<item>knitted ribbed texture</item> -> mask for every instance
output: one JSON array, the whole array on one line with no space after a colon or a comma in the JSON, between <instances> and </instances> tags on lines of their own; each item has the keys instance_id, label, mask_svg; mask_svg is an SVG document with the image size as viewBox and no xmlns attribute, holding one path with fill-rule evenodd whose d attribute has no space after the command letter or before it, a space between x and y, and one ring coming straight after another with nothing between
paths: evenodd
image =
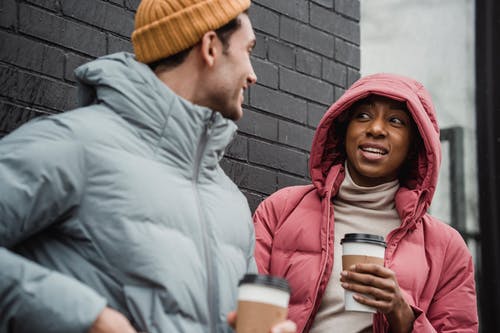
<instances>
[{"instance_id":1,"label":"knitted ribbed texture","mask_svg":"<svg viewBox=\"0 0 500 333\"><path fill-rule=\"evenodd\" d=\"M135 29L132 35L132 42L137 60L146 63L150 63L177 53L196 44L207 31L215 30L224 25L249 8L251 0L143 0L138 7L135 18Z\"/></svg>"}]
</instances>

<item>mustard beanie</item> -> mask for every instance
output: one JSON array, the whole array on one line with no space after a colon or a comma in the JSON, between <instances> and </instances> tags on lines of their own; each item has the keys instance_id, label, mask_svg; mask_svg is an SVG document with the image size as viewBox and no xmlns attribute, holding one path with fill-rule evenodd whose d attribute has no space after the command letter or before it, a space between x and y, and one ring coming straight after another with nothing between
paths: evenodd
<instances>
[{"instance_id":1,"label":"mustard beanie","mask_svg":"<svg viewBox=\"0 0 500 333\"><path fill-rule=\"evenodd\" d=\"M180 52L198 43L203 35L210 30L215 30L221 27L249 8L251 0L142 0L135 15L135 29L132 34L132 42L137 60L144 63L150 63Z\"/></svg>"}]
</instances>

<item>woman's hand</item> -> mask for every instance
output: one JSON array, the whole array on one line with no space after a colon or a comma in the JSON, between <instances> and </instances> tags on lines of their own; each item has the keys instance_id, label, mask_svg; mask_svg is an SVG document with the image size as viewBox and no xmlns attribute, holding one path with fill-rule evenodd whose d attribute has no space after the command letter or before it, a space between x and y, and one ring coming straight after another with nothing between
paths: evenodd
<instances>
[{"instance_id":1,"label":"woman's hand","mask_svg":"<svg viewBox=\"0 0 500 333\"><path fill-rule=\"evenodd\" d=\"M346 271L342 271L341 276L342 287L356 293L354 297L357 302L376 308L380 312L385 314L390 326L391 332L396 333L403 333L411 332L415 316L412 309L406 301L400 289L394 271L377 264L356 264ZM366 297L360 294L365 294L374 298L372 299Z\"/></svg>"},{"instance_id":2,"label":"woman's hand","mask_svg":"<svg viewBox=\"0 0 500 333\"><path fill-rule=\"evenodd\" d=\"M119 312L108 307L106 307L99 315L93 324L88 333L137 333L128 320L124 315Z\"/></svg>"},{"instance_id":3,"label":"woman's hand","mask_svg":"<svg viewBox=\"0 0 500 333\"><path fill-rule=\"evenodd\" d=\"M296 333L297 328L295 323L289 320L287 320L277 324L272 327L270 333ZM234 329L235 329L237 315L235 311L231 311L227 316L227 321L230 326Z\"/></svg>"}]
</instances>

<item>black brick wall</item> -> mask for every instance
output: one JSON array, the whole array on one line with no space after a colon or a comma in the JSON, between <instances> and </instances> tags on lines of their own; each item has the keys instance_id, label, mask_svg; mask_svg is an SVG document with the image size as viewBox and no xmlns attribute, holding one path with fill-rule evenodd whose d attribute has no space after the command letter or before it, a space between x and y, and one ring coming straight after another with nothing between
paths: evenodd
<instances>
[{"instance_id":1,"label":"black brick wall","mask_svg":"<svg viewBox=\"0 0 500 333\"><path fill-rule=\"evenodd\" d=\"M253 65L260 81L247 92L244 118L238 122L239 134L230 146L222 163L224 169L240 187L254 209L263 198L282 187L309 183L308 168L309 151L314 130L326 109L336 99L359 77L360 57L360 0L254 0L250 12L257 38L257 45L253 54ZM132 51L129 37L133 29L133 16L140 0L0 0L0 137L7 134L25 122L39 115L59 113L75 107L77 94L73 71L79 65L99 56L120 51Z\"/></svg>"}]
</instances>

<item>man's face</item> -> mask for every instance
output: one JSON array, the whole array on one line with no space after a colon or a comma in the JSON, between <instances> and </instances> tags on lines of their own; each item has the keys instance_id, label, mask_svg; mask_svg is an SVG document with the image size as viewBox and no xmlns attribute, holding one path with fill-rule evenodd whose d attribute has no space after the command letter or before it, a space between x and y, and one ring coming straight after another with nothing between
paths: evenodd
<instances>
[{"instance_id":1,"label":"man's face","mask_svg":"<svg viewBox=\"0 0 500 333\"><path fill-rule=\"evenodd\" d=\"M366 103L359 104L353 111L347 129L345 143L349 171L355 183L361 186L374 186L397 179L401 167L406 159L409 151L412 137L412 119L406 111L403 103L382 96L371 96Z\"/></svg>"},{"instance_id":2,"label":"man's face","mask_svg":"<svg viewBox=\"0 0 500 333\"><path fill-rule=\"evenodd\" d=\"M240 14L241 26L230 36L228 48L217 57L215 65L206 86L209 92L206 105L216 111L218 111L226 118L237 120L241 118L243 113L242 109L242 105L244 98L244 91L251 85L255 83L257 79L250 61L250 55L255 45L255 36L248 15L244 14Z\"/></svg>"}]
</instances>

